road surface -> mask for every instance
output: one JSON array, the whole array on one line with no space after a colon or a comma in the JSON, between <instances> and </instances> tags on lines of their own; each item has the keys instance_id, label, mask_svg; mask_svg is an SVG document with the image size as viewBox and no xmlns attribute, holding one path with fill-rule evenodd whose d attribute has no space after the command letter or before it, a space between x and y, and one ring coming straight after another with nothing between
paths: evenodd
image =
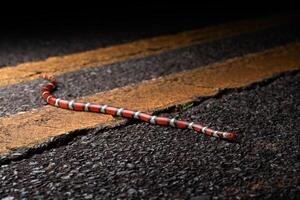
<instances>
[{"instance_id":1,"label":"road surface","mask_svg":"<svg viewBox=\"0 0 300 200\"><path fill-rule=\"evenodd\" d=\"M298 55L300 48L299 16L281 15L228 21L205 23L193 23L183 26L145 27L121 33L117 30L98 30L79 31L73 35L68 32L38 36L7 36L0 55L0 145L0 199L16 199L191 199L195 200L216 199L298 199L300 195L300 155L299 151L300 109L300 60ZM91 113L68 111L48 106L41 100L39 90L46 82L37 78L45 73L55 74L60 84L54 94L61 98L102 103L200 123L216 129L236 132L240 138L232 142L197 134L192 131L156 126L133 120L127 120Z\"/></svg>"}]
</instances>

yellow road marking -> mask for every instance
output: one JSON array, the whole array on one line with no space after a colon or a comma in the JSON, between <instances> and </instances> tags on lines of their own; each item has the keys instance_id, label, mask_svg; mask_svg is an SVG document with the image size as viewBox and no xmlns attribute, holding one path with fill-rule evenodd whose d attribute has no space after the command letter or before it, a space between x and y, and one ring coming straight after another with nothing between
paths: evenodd
<instances>
[{"instance_id":1,"label":"yellow road marking","mask_svg":"<svg viewBox=\"0 0 300 200\"><path fill-rule=\"evenodd\" d=\"M261 52L227 60L227 61L188 71L182 72L140 83L132 86L128 86L104 92L82 98L81 101L110 105L148 112L174 105L188 102L199 96L211 96L216 94L220 89L229 88L239 88L267 78L277 73L298 69L300 68L300 43L295 43ZM48 106L22 114L14 115L0 119L0 153L8 152L10 149L25 146L29 146L39 142L45 141L49 137L61 134L78 129L119 123L122 121L113 119L111 116L100 114L70 111Z\"/></svg>"},{"instance_id":2,"label":"yellow road marking","mask_svg":"<svg viewBox=\"0 0 300 200\"><path fill-rule=\"evenodd\" d=\"M231 23L190 31L180 33L173 35L163 36L141 40L126 44L117 45L105 48L101 48L94 50L62 56L52 57L42 61L24 63L13 67L7 67L0 69L0 87L3 86L19 83L25 81L36 79L39 73L44 73L57 75L85 68L98 67L116 62L158 54L167 51L192 45L204 43L249 32L253 32L282 24L287 23L296 16L275 16L267 18L248 21L243 21Z\"/></svg>"}]
</instances>

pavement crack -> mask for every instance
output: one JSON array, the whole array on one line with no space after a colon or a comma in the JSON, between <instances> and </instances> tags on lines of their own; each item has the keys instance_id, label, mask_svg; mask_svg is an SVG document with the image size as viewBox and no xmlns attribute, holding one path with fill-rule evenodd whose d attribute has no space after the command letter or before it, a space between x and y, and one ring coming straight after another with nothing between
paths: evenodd
<instances>
[{"instance_id":1,"label":"pavement crack","mask_svg":"<svg viewBox=\"0 0 300 200\"><path fill-rule=\"evenodd\" d=\"M0 155L0 166L9 164L14 161L18 161L32 157L33 155L42 153L45 151L65 145L67 145L71 142L78 137L88 134L99 134L112 129L119 129L131 125L138 124L143 122L137 120L131 119L127 119L120 122L116 124L112 125L91 128L87 128L79 129L74 131L68 132L62 135L52 137L45 142L29 147L15 149L7 154ZM178 112L182 112L187 109L198 106L203 103L209 99L219 99L226 95L233 93L239 93L243 91L247 91L252 90L258 87L263 87L267 86L271 84L278 79L285 76L294 76L300 72L300 70L293 70L286 72L276 74L269 78L258 82L253 83L247 86L239 88L227 88L219 90L215 95L206 97L199 97L191 101L184 104L180 104L171 106L163 109L157 110L151 113L152 115L170 114ZM235 141L238 143L240 141Z\"/></svg>"}]
</instances>

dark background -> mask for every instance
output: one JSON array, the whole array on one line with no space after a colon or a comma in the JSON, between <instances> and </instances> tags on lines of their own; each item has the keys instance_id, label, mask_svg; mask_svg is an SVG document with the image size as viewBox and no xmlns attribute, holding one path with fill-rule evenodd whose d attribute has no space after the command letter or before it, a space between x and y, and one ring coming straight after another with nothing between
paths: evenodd
<instances>
[{"instance_id":1,"label":"dark background","mask_svg":"<svg viewBox=\"0 0 300 200\"><path fill-rule=\"evenodd\" d=\"M48 30L79 27L83 28L93 26L113 27L120 26L146 26L158 24L187 23L195 22L200 23L210 23L216 21L225 21L233 19L239 19L257 16L262 16L283 13L300 13L297 5L285 2L283 3L255 1L243 1L239 2L231 1L220 2L212 1L182 1L178 2L174 1L155 2L155 1L148 2L110 1L80 1L82 2L72 1L67 2L59 1L55 1L19 2L7 2L8 5L2 5L0 15L0 23L2 31L32 31L44 29Z\"/></svg>"}]
</instances>

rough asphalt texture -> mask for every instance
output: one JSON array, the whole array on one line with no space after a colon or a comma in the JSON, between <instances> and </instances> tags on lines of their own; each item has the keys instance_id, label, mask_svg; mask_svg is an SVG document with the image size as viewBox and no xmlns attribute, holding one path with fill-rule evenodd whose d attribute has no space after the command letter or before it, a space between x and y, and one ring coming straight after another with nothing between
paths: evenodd
<instances>
[{"instance_id":1,"label":"rough asphalt texture","mask_svg":"<svg viewBox=\"0 0 300 200\"><path fill-rule=\"evenodd\" d=\"M255 33L243 34L239 36L216 41L215 42L188 47L145 58L138 59L107 65L104 67L85 69L67 74L57 77L60 84L58 90L54 93L58 97L68 99L72 99L123 86L140 82L143 80L151 79L156 77L170 74L203 66L238 56L242 56L249 53L259 52L271 48L291 42L295 42L300 40L300 26L293 26L289 25L287 26L277 27ZM25 83L17 84L12 86L0 88L0 117L40 107L44 105L44 101L41 100L39 90L46 83L40 80L36 80Z\"/></svg>"},{"instance_id":2,"label":"rough asphalt texture","mask_svg":"<svg viewBox=\"0 0 300 200\"><path fill-rule=\"evenodd\" d=\"M300 145L299 126L300 115L300 71L292 73L287 73L271 81L242 90L232 91L207 100L191 108L160 114L199 122L217 129L235 131L241 135L240 143L232 143L196 134L190 131L156 126L137 122L112 129L83 131L87 134L76 137L70 142L43 152L34 154L28 158L3 164L0 157L0 198L7 200L15 198L34 199L189 199L197 200L214 199L300 199L300 193ZM213 63L236 56L240 56L300 40L300 28L294 24L222 40L211 43L184 48L144 59L137 59L93 69L83 70L58 77L61 84L55 95L68 99L75 98L161 76ZM191 23L176 23L166 26L162 23L154 26L119 27L113 30L104 27L79 30L66 29L61 32L57 31L31 34L8 35L0 37L0 67L36 60L44 59L50 56L61 55L112 45L152 36L176 32L203 26L205 23L196 25L193 19ZM43 84L41 80L0 88L0 117L43 106L39 98L38 90ZM18 95L25 91L26 95Z\"/></svg>"},{"instance_id":3,"label":"rough asphalt texture","mask_svg":"<svg viewBox=\"0 0 300 200\"><path fill-rule=\"evenodd\" d=\"M163 115L171 115L179 118L196 121L215 128L235 131L240 134L240 143L231 143L217 139L198 135L188 130L179 130L168 127L161 127L140 123L103 131L91 132L84 136L75 138L72 142L67 145L52 149L41 154L35 154L30 158L0 166L0 196L8 199L12 197L28 199L60 199L64 198L75 199L189 199L197 200L212 199L300 199L300 154L299 150L300 110L300 71L292 73L287 73L269 82L238 91L230 91L220 96L206 100L199 105L191 108Z\"/></svg>"}]
</instances>

